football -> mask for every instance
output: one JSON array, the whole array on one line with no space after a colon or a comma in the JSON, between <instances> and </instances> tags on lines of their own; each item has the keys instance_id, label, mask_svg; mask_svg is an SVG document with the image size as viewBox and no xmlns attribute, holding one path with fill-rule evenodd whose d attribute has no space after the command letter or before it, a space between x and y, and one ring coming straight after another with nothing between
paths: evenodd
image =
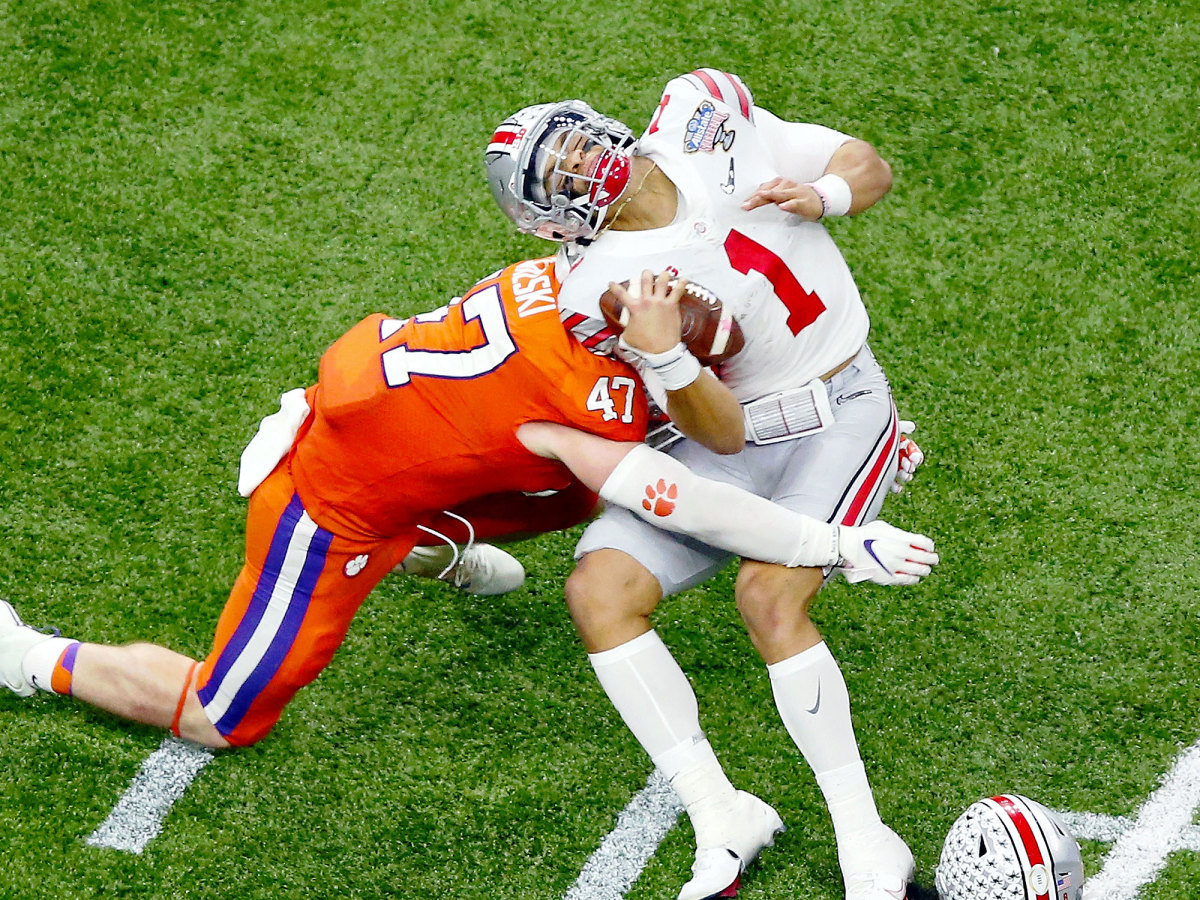
<instances>
[{"instance_id":1,"label":"football","mask_svg":"<svg viewBox=\"0 0 1200 900\"><path fill-rule=\"evenodd\" d=\"M713 292L694 282L688 282L679 305L682 323L681 339L703 366L713 366L728 360L744 347L744 334L731 314L726 311L722 302ZM619 335L628 323L629 315L625 307L611 290L606 290L600 299L600 307L606 323ZM625 280L621 285L629 291L631 282ZM673 289L677 281L672 279L669 286Z\"/></svg>"}]
</instances>

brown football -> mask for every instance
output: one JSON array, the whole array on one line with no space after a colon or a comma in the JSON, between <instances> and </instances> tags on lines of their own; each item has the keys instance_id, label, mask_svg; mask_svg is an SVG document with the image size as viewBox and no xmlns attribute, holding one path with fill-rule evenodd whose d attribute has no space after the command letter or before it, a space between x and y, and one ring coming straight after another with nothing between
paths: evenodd
<instances>
[{"instance_id":1,"label":"brown football","mask_svg":"<svg viewBox=\"0 0 1200 900\"><path fill-rule=\"evenodd\" d=\"M722 301L712 292L695 282L688 282L679 304L682 323L681 339L703 366L713 366L728 360L744 347L744 335L736 320L725 310ZM606 322L616 334L621 334L628 321L628 312L611 290L606 290L600 299L600 308ZM621 285L628 290L630 282L625 280ZM674 288L676 281L672 280L669 287Z\"/></svg>"}]
</instances>

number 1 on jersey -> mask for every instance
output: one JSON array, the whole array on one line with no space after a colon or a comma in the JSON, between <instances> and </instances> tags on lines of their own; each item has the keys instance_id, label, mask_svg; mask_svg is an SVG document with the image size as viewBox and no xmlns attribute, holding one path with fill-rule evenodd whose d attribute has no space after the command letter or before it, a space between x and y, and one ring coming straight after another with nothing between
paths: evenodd
<instances>
[{"instance_id":1,"label":"number 1 on jersey","mask_svg":"<svg viewBox=\"0 0 1200 900\"><path fill-rule=\"evenodd\" d=\"M736 230L731 230L724 243L724 247L731 266L743 275L755 271L763 275L771 284L775 294L790 312L786 323L794 336L813 322L826 308L817 294L806 290L780 257L771 250Z\"/></svg>"}]
</instances>

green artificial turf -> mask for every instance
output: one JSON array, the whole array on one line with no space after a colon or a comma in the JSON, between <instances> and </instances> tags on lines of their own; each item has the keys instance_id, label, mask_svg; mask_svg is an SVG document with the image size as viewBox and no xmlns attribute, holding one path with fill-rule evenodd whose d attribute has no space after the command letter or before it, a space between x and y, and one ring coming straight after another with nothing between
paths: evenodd
<instances>
[{"instance_id":1,"label":"green artificial turf","mask_svg":"<svg viewBox=\"0 0 1200 900\"><path fill-rule=\"evenodd\" d=\"M894 168L894 192L860 219L831 223L872 312L872 344L929 460L912 487L885 507L886 519L935 537L944 562L923 586L902 589L832 584L814 613L843 668L880 811L911 842L926 889L946 830L966 805L990 793L1021 791L1055 808L1132 817L1180 752L1198 740L1200 386L1195 219L1200 199L1200 8L1188 3L835 2L550 4L527 2L27 2L0 3L0 592L32 620L92 641L150 640L201 656L240 560L244 504L234 490L239 451L282 391L311 382L322 349L371 310L403 315L438 306L502 264L552 249L513 232L495 208L482 177L481 152L497 121L525 103L578 96L642 129L668 78L704 64L739 73L761 105L789 119L823 122L873 142ZM0 898L465 898L560 900L651 768L603 696L573 634L561 594L576 533L519 544L531 579L521 592L475 599L438 584L391 578L368 600L341 653L262 745L216 758L176 805L162 834L139 856L84 845L162 736L52 697L0 697ZM737 619L730 572L661 606L655 621L694 682L709 736L737 784L769 798L791 827L745 878L742 898L842 898L831 828L816 785L777 719L766 674ZM692 834L685 824L668 834L629 899L673 898L691 863ZM1200 882L1197 854L1177 852L1143 899L1191 900ZM1109 845L1084 841L1085 863L1096 872Z\"/></svg>"}]
</instances>

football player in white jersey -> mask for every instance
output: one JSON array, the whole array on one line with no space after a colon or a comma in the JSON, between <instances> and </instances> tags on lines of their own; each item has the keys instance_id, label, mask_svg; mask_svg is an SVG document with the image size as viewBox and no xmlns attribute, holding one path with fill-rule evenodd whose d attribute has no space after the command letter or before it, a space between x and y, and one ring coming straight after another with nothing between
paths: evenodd
<instances>
[{"instance_id":1,"label":"football player in white jersey","mask_svg":"<svg viewBox=\"0 0 1200 900\"><path fill-rule=\"evenodd\" d=\"M870 322L853 277L821 219L860 213L891 190L890 167L869 144L820 125L786 122L758 106L738 77L708 68L671 79L642 137L578 100L527 106L498 126L485 155L488 182L499 205L522 231L562 242L558 257L563 321L596 353L625 353L599 311L599 298L611 281L635 280L643 269L672 269L714 292L731 309L745 336L744 348L715 371L744 406L748 442L738 454L722 456L687 438L674 444L670 453L707 477L724 480L822 520L856 525L876 517L898 470L902 483L920 461L919 451L901 435L887 379L866 344ZM567 603L599 680L625 722L680 796L695 827L697 850L692 879L680 891L679 900L735 896L744 869L784 826L772 806L731 785L702 731L694 691L648 619L663 596L697 585L724 567L730 555L642 523L627 512L611 508L588 527L577 549L578 566L567 583ZM828 571L791 569L743 558L734 587L739 611L769 672L776 704L788 732L815 773L833 821L847 900L904 900L914 869L911 851L877 811L854 733L845 679L808 613ZM654 358L635 360L664 411L671 413L660 374L679 364Z\"/></svg>"}]
</instances>

